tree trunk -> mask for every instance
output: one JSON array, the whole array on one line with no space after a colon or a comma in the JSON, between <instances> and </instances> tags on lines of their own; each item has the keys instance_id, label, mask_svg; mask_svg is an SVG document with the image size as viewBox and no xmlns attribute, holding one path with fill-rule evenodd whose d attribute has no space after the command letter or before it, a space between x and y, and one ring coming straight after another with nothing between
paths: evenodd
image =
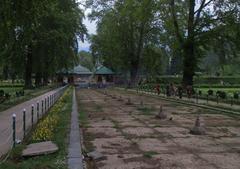
<instances>
[{"instance_id":1,"label":"tree trunk","mask_svg":"<svg viewBox=\"0 0 240 169\"><path fill-rule=\"evenodd\" d=\"M11 76L12 82L13 85L15 83L16 75L14 72Z\"/></svg>"},{"instance_id":2,"label":"tree trunk","mask_svg":"<svg viewBox=\"0 0 240 169\"><path fill-rule=\"evenodd\" d=\"M35 83L36 87L40 87L42 84L42 76L40 72L37 72L35 78Z\"/></svg>"},{"instance_id":3,"label":"tree trunk","mask_svg":"<svg viewBox=\"0 0 240 169\"><path fill-rule=\"evenodd\" d=\"M193 83L193 79L195 72L196 63L196 59L194 53L194 42L190 42L192 41L188 42L184 48L184 59L183 63L184 65L183 72L183 76L182 83L184 87L191 85L192 87Z\"/></svg>"},{"instance_id":4,"label":"tree trunk","mask_svg":"<svg viewBox=\"0 0 240 169\"><path fill-rule=\"evenodd\" d=\"M43 84L44 86L48 85L48 75L45 71L43 78Z\"/></svg>"},{"instance_id":5,"label":"tree trunk","mask_svg":"<svg viewBox=\"0 0 240 169\"><path fill-rule=\"evenodd\" d=\"M189 85L192 86L193 84L193 77L195 73L196 61L197 61L196 58L194 50L194 42L195 44L194 37L195 39L194 30L194 14L195 0L189 0L189 6L188 25L188 35L183 45L184 59L183 77L182 82L184 87L189 86Z\"/></svg>"},{"instance_id":6,"label":"tree trunk","mask_svg":"<svg viewBox=\"0 0 240 169\"><path fill-rule=\"evenodd\" d=\"M3 71L3 78L4 80L8 80L9 72L9 67L8 66L4 66Z\"/></svg>"},{"instance_id":7,"label":"tree trunk","mask_svg":"<svg viewBox=\"0 0 240 169\"><path fill-rule=\"evenodd\" d=\"M138 67L138 62L133 62L131 63L130 74L130 82L132 84L130 84L132 88L136 83L137 81Z\"/></svg>"},{"instance_id":8,"label":"tree trunk","mask_svg":"<svg viewBox=\"0 0 240 169\"><path fill-rule=\"evenodd\" d=\"M28 88L32 88L32 52L31 45L29 45L28 48L26 56L25 72L25 80L24 78L25 82L25 88L30 89Z\"/></svg>"}]
</instances>

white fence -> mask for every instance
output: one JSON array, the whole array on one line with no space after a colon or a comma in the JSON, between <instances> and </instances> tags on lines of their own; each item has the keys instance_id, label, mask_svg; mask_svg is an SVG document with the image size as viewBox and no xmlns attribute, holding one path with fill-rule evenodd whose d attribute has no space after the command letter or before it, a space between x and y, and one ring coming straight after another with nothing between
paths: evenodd
<instances>
[{"instance_id":1,"label":"white fence","mask_svg":"<svg viewBox=\"0 0 240 169\"><path fill-rule=\"evenodd\" d=\"M15 112L8 112L12 110L11 109L0 113L5 113L8 115L3 115L1 119L0 120L0 153L0 157L6 154L10 150L19 142L21 142L27 134L32 128L48 111L55 103L63 93L67 86L64 86L40 96L33 99L29 101L23 103L13 108Z\"/></svg>"}]
</instances>

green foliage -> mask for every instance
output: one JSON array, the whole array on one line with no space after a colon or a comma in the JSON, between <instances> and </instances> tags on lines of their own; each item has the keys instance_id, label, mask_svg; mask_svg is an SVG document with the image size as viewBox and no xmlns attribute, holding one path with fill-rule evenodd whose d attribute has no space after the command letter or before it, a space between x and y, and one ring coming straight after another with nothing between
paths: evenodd
<instances>
[{"instance_id":1,"label":"green foliage","mask_svg":"<svg viewBox=\"0 0 240 169\"><path fill-rule=\"evenodd\" d=\"M155 58L161 56L161 50L157 49L156 51L155 38L153 33L157 31L155 23L153 24L156 19L154 15L156 9L155 7L156 5L154 1L150 0L137 1L133 0L128 0L124 1L116 1L112 3L109 1L88 1L88 5L92 8L93 11L90 18L98 19L97 31L97 35L91 37L91 41L92 43L91 48L93 55L106 65L115 70L123 72L130 74L131 80L134 83L140 67L141 61L146 61L145 57L148 57L149 52L154 53L153 57ZM154 72L152 68L149 69L151 62L144 62L146 63L142 67L146 68L150 73ZM97 4L100 8L95 8ZM147 49L146 45L149 44ZM153 68L156 70L156 67Z\"/></svg>"},{"instance_id":2,"label":"green foliage","mask_svg":"<svg viewBox=\"0 0 240 169\"><path fill-rule=\"evenodd\" d=\"M224 64L230 57L234 53L236 53L236 45L240 43L235 41L236 35L239 31L235 29L236 26L239 27L239 8L239 2L230 0L224 1L210 1L200 0L202 1L189 0L179 1L171 0L169 4L170 12L169 16L171 17L170 23L172 23L173 31L170 31L176 41L178 41L180 48L177 49L181 52L183 57L183 83L186 85L191 85L193 81L193 77L197 71L197 67L199 59L209 52L209 49L214 51L218 55L219 59L219 65ZM169 26L168 21L165 21L166 18L164 18L164 25ZM159 6L168 6L168 3L164 3Z\"/></svg>"},{"instance_id":3,"label":"green foliage","mask_svg":"<svg viewBox=\"0 0 240 169\"><path fill-rule=\"evenodd\" d=\"M17 162L18 161L22 160L22 159L21 155L23 150L25 150L23 149L27 147L24 145L18 145L10 152L9 156L9 160L10 159Z\"/></svg>"},{"instance_id":4,"label":"green foliage","mask_svg":"<svg viewBox=\"0 0 240 169\"><path fill-rule=\"evenodd\" d=\"M32 89L24 90L24 96L18 97L16 97L16 91L18 91L18 92L23 90L23 86L7 86L1 87L0 85L0 90L2 90L6 93L9 93L11 95L10 99L5 101L5 102L0 104L0 111L2 111L14 106L28 100L40 95L44 93L54 89L57 86L53 85L48 85L50 86L45 86L40 88L34 89Z\"/></svg>"},{"instance_id":5,"label":"green foliage","mask_svg":"<svg viewBox=\"0 0 240 169\"><path fill-rule=\"evenodd\" d=\"M216 87L223 86L221 87L232 86L233 84L233 87L239 86L240 82L240 77L238 76L222 76L218 77L214 76L199 76L201 77L196 77L194 78L194 82L196 86L200 86L199 85L204 87L204 86L208 87L209 86L213 86L214 88L214 84ZM180 84L181 82L182 76L159 76L150 81L150 83L154 83L167 84L171 83ZM220 83L223 82L224 84L224 85Z\"/></svg>"},{"instance_id":6,"label":"green foliage","mask_svg":"<svg viewBox=\"0 0 240 169\"><path fill-rule=\"evenodd\" d=\"M82 51L78 53L79 61L80 64L85 67L92 71L93 71L93 70L95 66L94 60L92 54L90 52Z\"/></svg>"},{"instance_id":7,"label":"green foliage","mask_svg":"<svg viewBox=\"0 0 240 169\"><path fill-rule=\"evenodd\" d=\"M219 1L205 1L185 0L181 1L171 0L170 1L162 0L152 1L154 0L135 1L131 0L119 1L102 0L96 1L92 0L88 0L87 5L93 10L89 18L98 20L97 28L97 34L91 37L92 44L91 49L95 57L99 59L108 66L124 72L129 72L132 77L140 70L147 76L157 75L163 73L168 69L168 73L183 73L183 81L185 85L192 84L195 72L200 71L204 71L209 74L212 74L220 71L224 75L236 70L232 65L238 61L239 53L239 16L239 2L235 0ZM213 68L212 64L218 65ZM200 60L202 64L199 66ZM206 56L208 57L202 60Z\"/></svg>"},{"instance_id":8,"label":"green foliage","mask_svg":"<svg viewBox=\"0 0 240 169\"><path fill-rule=\"evenodd\" d=\"M137 109L143 113L141 114L148 115L153 115L154 113L152 112L156 110L155 109L151 107L140 107Z\"/></svg>"},{"instance_id":9,"label":"green foliage","mask_svg":"<svg viewBox=\"0 0 240 169\"><path fill-rule=\"evenodd\" d=\"M167 66L168 59L164 50L161 50L161 49L154 46L149 46L151 45L147 46L146 46L143 51L142 66L145 73L148 77L154 76L165 73L166 68L167 69L166 65Z\"/></svg>"},{"instance_id":10,"label":"green foliage","mask_svg":"<svg viewBox=\"0 0 240 169\"><path fill-rule=\"evenodd\" d=\"M58 145L59 149L56 153L46 155L27 158L22 158L21 155L21 150L22 150L24 146L19 146L15 149L13 149L11 156L12 157L5 162L1 164L0 163L0 168L11 169L37 169L35 168L42 169L67 169L67 165L66 161L67 157L67 140L66 140L69 130L68 132L68 128L70 121L70 116L72 104L72 89L67 89L65 97L62 101L66 104L65 105L63 109L61 109L61 113L59 113L59 122L57 126L56 127L52 141ZM28 140L28 143L33 141L32 140Z\"/></svg>"},{"instance_id":11,"label":"green foliage","mask_svg":"<svg viewBox=\"0 0 240 169\"><path fill-rule=\"evenodd\" d=\"M39 1L35 0L31 1L27 0L20 1L8 0L2 0L0 3L0 12L2 17L0 19L0 55L2 66L7 68L11 72L11 76L17 75L21 77L24 75L26 84L31 80L31 76L34 72L36 75L36 83L39 83L39 78L44 78L46 80L50 75L54 75L55 72L63 68L71 67L77 60L77 38L83 39L84 34L86 33L86 27L81 23L84 16L83 12L79 9L78 5L75 1L69 0L47 0Z\"/></svg>"},{"instance_id":12,"label":"green foliage","mask_svg":"<svg viewBox=\"0 0 240 169\"><path fill-rule=\"evenodd\" d=\"M143 153L143 157L150 158L154 157L152 156L159 154L157 152L153 151L148 151Z\"/></svg>"}]
</instances>

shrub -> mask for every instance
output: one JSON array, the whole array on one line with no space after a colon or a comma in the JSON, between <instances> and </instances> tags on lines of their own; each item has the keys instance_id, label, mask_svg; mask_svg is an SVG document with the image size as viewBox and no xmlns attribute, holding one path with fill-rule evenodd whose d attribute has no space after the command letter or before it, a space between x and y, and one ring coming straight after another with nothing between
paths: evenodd
<instances>
[{"instance_id":1,"label":"shrub","mask_svg":"<svg viewBox=\"0 0 240 169\"><path fill-rule=\"evenodd\" d=\"M11 96L9 93L5 93L5 96L7 100L9 100Z\"/></svg>"},{"instance_id":2,"label":"shrub","mask_svg":"<svg viewBox=\"0 0 240 169\"><path fill-rule=\"evenodd\" d=\"M227 98L227 96L226 92L222 91L218 91L217 90L216 95L223 99Z\"/></svg>"},{"instance_id":3,"label":"shrub","mask_svg":"<svg viewBox=\"0 0 240 169\"><path fill-rule=\"evenodd\" d=\"M240 83L240 77L238 76L218 76L220 77L214 76L201 76L199 77L195 76L194 79L194 84L202 84L215 85L217 84L223 86L228 85L232 85L234 84L239 85ZM153 78L155 79L149 82L153 83L167 84L171 83L180 84L182 80L182 76L181 75L179 76L159 76L155 78ZM221 82L224 82L224 85L221 85Z\"/></svg>"},{"instance_id":4,"label":"shrub","mask_svg":"<svg viewBox=\"0 0 240 169\"><path fill-rule=\"evenodd\" d=\"M194 88L192 88L192 91L191 91L193 95L197 93L196 92Z\"/></svg>"},{"instance_id":5,"label":"shrub","mask_svg":"<svg viewBox=\"0 0 240 169\"><path fill-rule=\"evenodd\" d=\"M233 94L234 99L239 99L239 93L236 92L234 93Z\"/></svg>"},{"instance_id":6,"label":"shrub","mask_svg":"<svg viewBox=\"0 0 240 169\"><path fill-rule=\"evenodd\" d=\"M43 141L47 141L52 139L53 137L54 132L58 123L59 123L59 114L63 108L65 104L66 100L66 97L69 92L69 90L67 90L59 99L57 103L53 106L48 114L48 116L38 123L36 129L33 134L32 137L32 138L34 142Z\"/></svg>"},{"instance_id":7,"label":"shrub","mask_svg":"<svg viewBox=\"0 0 240 169\"><path fill-rule=\"evenodd\" d=\"M0 90L0 97L3 97L4 95L4 90Z\"/></svg>"},{"instance_id":8,"label":"shrub","mask_svg":"<svg viewBox=\"0 0 240 169\"><path fill-rule=\"evenodd\" d=\"M208 90L208 95L211 96L213 95L213 90Z\"/></svg>"},{"instance_id":9,"label":"shrub","mask_svg":"<svg viewBox=\"0 0 240 169\"><path fill-rule=\"evenodd\" d=\"M16 147L10 151L9 158L10 159L15 161L16 162L22 160L22 152L24 148L25 150L25 145L23 145L19 144L21 145L16 145Z\"/></svg>"},{"instance_id":10,"label":"shrub","mask_svg":"<svg viewBox=\"0 0 240 169\"><path fill-rule=\"evenodd\" d=\"M0 84L0 87L3 88L16 87L24 87L24 85L22 84Z\"/></svg>"}]
</instances>

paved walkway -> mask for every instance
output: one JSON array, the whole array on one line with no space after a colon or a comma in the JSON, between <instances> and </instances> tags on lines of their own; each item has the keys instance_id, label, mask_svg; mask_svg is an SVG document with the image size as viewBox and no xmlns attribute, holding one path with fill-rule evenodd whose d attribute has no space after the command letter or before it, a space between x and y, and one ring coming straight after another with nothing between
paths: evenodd
<instances>
[{"instance_id":1,"label":"paved walkway","mask_svg":"<svg viewBox=\"0 0 240 169\"><path fill-rule=\"evenodd\" d=\"M88 89L83 89L79 92L78 97L81 107L86 115L87 126L83 126L83 135L86 148L94 147L95 151L100 153L105 157L100 160L90 161L91 168L108 169L134 169L138 168L165 169L175 168L188 169L239 169L240 163L240 158L239 154L240 146L240 133L239 118L216 114L212 114L208 110L204 111L196 107L190 107L187 105L179 105L160 99L156 96L150 97L147 95L140 96L136 93L126 91L108 90L106 95L104 95L104 90L100 89L96 90ZM200 116L204 121L206 129L206 135L201 136L193 135L189 133L193 126L197 116L196 112L205 112ZM163 105L163 111L168 115L168 119L162 120L155 117L159 109L159 105ZM127 98L131 98L133 105L126 105ZM142 100L145 106L143 110L140 106L140 100ZM123 101L119 100L121 95ZM114 100L113 96L117 97Z\"/></svg>"},{"instance_id":2,"label":"paved walkway","mask_svg":"<svg viewBox=\"0 0 240 169\"><path fill-rule=\"evenodd\" d=\"M60 92L63 87L60 88L56 89L37 97L30 100L17 105L4 111L0 112L0 157L4 154L6 154L13 144L13 140L12 133L13 133L12 126L12 118L13 114L16 114L16 140L22 140L23 138L23 111L25 108L26 112L26 129L27 131L31 129L32 123L32 119L31 115L32 105L34 106L34 112L33 119L34 125L37 121L37 103L39 103L39 109L38 113L40 119L51 106L57 99L60 95ZM50 99L50 95L51 97L53 99ZM49 104L48 101L48 97L49 99ZM43 107L42 105L43 102Z\"/></svg>"},{"instance_id":3,"label":"paved walkway","mask_svg":"<svg viewBox=\"0 0 240 169\"><path fill-rule=\"evenodd\" d=\"M69 144L68 157L68 165L69 169L83 169L83 162L81 147L81 142L79 125L78 118L78 113L76 99L75 90L74 88L73 97L73 101L71 117L71 127Z\"/></svg>"}]
</instances>

